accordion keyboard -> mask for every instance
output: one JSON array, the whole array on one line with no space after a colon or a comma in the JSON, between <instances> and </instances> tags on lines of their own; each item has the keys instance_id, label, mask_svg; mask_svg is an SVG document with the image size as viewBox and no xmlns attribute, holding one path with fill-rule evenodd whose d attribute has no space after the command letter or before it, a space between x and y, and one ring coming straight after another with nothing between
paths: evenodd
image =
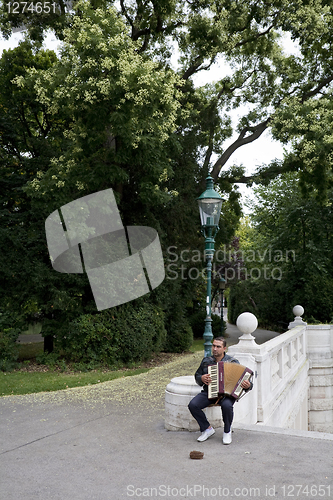
<instances>
[{"instance_id":1,"label":"accordion keyboard","mask_svg":"<svg viewBox=\"0 0 333 500\"><path fill-rule=\"evenodd\" d=\"M218 392L219 387L218 386L218 365L210 365L212 366L208 366L208 373L211 377L212 381L208 386L208 398L210 399L217 398L219 393Z\"/></svg>"},{"instance_id":2,"label":"accordion keyboard","mask_svg":"<svg viewBox=\"0 0 333 500\"><path fill-rule=\"evenodd\" d=\"M253 374L252 370L238 363L225 362L221 361L214 365L208 366L208 373L211 377L211 382L208 386L208 398L211 399L218 398L221 394L229 395L237 399L241 396L244 390L241 385L244 380L250 380Z\"/></svg>"}]
</instances>

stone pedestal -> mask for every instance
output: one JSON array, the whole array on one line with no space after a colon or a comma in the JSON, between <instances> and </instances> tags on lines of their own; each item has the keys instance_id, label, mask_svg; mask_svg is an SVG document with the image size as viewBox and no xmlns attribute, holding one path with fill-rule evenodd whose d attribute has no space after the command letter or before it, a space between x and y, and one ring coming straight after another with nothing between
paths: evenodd
<instances>
[{"instance_id":1,"label":"stone pedestal","mask_svg":"<svg viewBox=\"0 0 333 500\"><path fill-rule=\"evenodd\" d=\"M167 430L178 431L184 430L193 431L199 431L199 426L191 414L188 408L188 404L194 396L201 392L202 388L197 384L196 384L194 376L183 376L173 378L167 386L166 388L165 401L165 427ZM221 427L222 423L222 418L220 406L205 408L204 410L208 420L214 428Z\"/></svg>"}]
</instances>

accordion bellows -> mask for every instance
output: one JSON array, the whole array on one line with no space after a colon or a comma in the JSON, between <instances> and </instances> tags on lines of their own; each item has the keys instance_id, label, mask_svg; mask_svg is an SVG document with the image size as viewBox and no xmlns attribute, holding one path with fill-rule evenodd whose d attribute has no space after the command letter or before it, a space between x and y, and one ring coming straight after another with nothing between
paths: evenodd
<instances>
[{"instance_id":1,"label":"accordion bellows","mask_svg":"<svg viewBox=\"0 0 333 500\"><path fill-rule=\"evenodd\" d=\"M225 362L221 361L216 364L208 366L208 373L210 374L212 381L208 386L208 399L214 399L223 394L232 396L238 400L244 390L241 386L241 383L245 380L250 380L253 375L253 371L246 367L237 363Z\"/></svg>"}]
</instances>

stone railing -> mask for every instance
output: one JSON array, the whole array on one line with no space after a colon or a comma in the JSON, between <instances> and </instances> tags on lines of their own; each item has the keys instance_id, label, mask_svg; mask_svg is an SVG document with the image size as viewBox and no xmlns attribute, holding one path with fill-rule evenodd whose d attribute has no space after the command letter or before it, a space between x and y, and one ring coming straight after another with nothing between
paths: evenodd
<instances>
[{"instance_id":1,"label":"stone railing","mask_svg":"<svg viewBox=\"0 0 333 500\"><path fill-rule=\"evenodd\" d=\"M323 325L309 326L301 320L302 307L294 306L295 321L290 324L288 331L258 346L252 334L257 326L257 319L250 313L242 313L237 320L237 326L243 334L238 343L229 347L228 353L238 359L240 363L252 369L255 374L254 387L245 397L235 404L234 422L313 431L333 432L333 325ZM195 420L185 422L180 410L167 393L166 404L166 427L173 430L186 429L193 430L197 429ZM189 420L187 405L194 391L200 391L193 378L186 377L191 389L186 388L186 402L176 398L180 406L186 405L185 413ZM177 394L182 391L177 386ZM216 412L215 421L220 416ZM168 427L168 419L172 425ZM173 382L179 383L175 378Z\"/></svg>"},{"instance_id":2,"label":"stone railing","mask_svg":"<svg viewBox=\"0 0 333 500\"><path fill-rule=\"evenodd\" d=\"M257 376L254 389L257 393L255 422L253 412L253 405L254 401L246 400L240 402L243 406L239 412L235 412L235 421L242 422L249 422L272 426L294 428L307 430L308 394L308 374L309 364L307 359L306 336L306 326L299 326L260 345L256 344L253 336L248 334L240 337L239 343L230 347L228 352L239 359L242 364L246 361L245 356L252 355Z\"/></svg>"}]
</instances>

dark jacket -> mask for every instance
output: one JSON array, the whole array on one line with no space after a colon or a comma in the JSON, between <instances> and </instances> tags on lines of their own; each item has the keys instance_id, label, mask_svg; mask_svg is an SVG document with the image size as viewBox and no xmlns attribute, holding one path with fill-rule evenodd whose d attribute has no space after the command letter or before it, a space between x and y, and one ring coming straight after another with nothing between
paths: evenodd
<instances>
[{"instance_id":1,"label":"dark jacket","mask_svg":"<svg viewBox=\"0 0 333 500\"><path fill-rule=\"evenodd\" d=\"M200 365L195 374L195 379L197 384L201 386L205 386L203 388L204 391L208 391L208 386L202 383L201 376L208 373L208 367L209 365L213 365L217 363L214 357L212 356L208 356L210 357L204 357L202 360ZM226 353L222 359L223 362L227 362L238 363L239 365L239 361L235 358L232 357L227 354Z\"/></svg>"}]
</instances>

